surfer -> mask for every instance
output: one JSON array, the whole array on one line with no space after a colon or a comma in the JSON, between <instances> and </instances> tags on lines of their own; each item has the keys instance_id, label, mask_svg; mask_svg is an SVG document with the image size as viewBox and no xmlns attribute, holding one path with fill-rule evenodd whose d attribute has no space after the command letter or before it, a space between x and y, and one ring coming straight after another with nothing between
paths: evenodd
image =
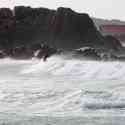
<instances>
[{"instance_id":1,"label":"surfer","mask_svg":"<svg viewBox=\"0 0 125 125\"><path fill-rule=\"evenodd\" d=\"M49 45L43 44L41 47L41 49L38 55L39 58L43 58L43 61L46 61L48 57L49 57L53 54L57 52L57 50L48 46Z\"/></svg>"},{"instance_id":2,"label":"surfer","mask_svg":"<svg viewBox=\"0 0 125 125\"><path fill-rule=\"evenodd\" d=\"M43 61L45 62L49 56L50 55L46 54L43 56Z\"/></svg>"}]
</instances>

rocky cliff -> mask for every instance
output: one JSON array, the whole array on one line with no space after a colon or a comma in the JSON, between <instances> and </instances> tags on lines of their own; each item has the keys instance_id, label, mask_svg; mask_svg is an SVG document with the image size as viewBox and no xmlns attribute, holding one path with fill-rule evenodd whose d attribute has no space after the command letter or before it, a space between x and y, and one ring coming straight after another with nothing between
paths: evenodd
<instances>
[{"instance_id":1,"label":"rocky cliff","mask_svg":"<svg viewBox=\"0 0 125 125\"><path fill-rule=\"evenodd\" d=\"M39 46L42 44L46 44L51 47L66 50L66 49L70 50L80 48L86 46L90 46L92 47L113 49L118 47L113 47L116 45L112 43L114 42L106 41L106 40L96 28L92 20L89 16L88 14L75 12L69 8L65 8L61 7L56 10L52 10L45 8L35 8L20 6L14 8L14 10L11 10L7 8L1 8L0 11L0 49L6 51L7 54L15 53L12 51L18 48L22 48L19 50L22 50L28 52L33 50L29 50L34 47Z\"/></svg>"}]
</instances>

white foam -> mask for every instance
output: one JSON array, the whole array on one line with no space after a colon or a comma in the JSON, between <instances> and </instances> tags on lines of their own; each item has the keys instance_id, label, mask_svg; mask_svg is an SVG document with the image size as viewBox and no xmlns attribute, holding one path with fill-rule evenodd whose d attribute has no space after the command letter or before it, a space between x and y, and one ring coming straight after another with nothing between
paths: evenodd
<instances>
[{"instance_id":1,"label":"white foam","mask_svg":"<svg viewBox=\"0 0 125 125\"><path fill-rule=\"evenodd\" d=\"M61 58L57 56L49 58L45 63L42 59L39 63L38 63L31 65L21 71L22 74L39 73L46 73L44 72L51 74L55 76L76 76L81 77L85 79L101 79L99 80L105 79L109 79L113 80L120 79L125 79L125 64L124 62L120 62L116 61L112 62L94 61L87 61L83 60L73 59L70 60Z\"/></svg>"},{"instance_id":2,"label":"white foam","mask_svg":"<svg viewBox=\"0 0 125 125\"><path fill-rule=\"evenodd\" d=\"M45 62L42 60L39 61L31 60L27 63L18 61L8 60L8 62L0 63L0 68L2 71L0 77L0 108L1 112L6 112L28 114L40 114L38 115L47 114L64 114L66 113L70 115L76 114L80 115L84 115L88 113L92 114L92 110L106 110L111 110L118 109L120 114L122 108L124 114L125 102L125 86L124 82L125 78L124 79L125 73L125 62L109 62L91 61L75 59L68 59L57 56L53 56ZM101 116L102 111L100 115L98 111L93 114L97 113ZM104 113L107 111L102 112Z\"/></svg>"}]
</instances>

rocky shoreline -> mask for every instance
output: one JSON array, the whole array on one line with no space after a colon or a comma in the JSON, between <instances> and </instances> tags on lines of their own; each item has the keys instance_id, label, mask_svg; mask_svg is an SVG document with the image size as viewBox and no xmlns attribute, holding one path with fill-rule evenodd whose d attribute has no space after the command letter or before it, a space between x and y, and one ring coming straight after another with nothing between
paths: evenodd
<instances>
[{"instance_id":1,"label":"rocky shoreline","mask_svg":"<svg viewBox=\"0 0 125 125\"><path fill-rule=\"evenodd\" d=\"M106 55L113 55L116 59L121 58L125 58L125 50L122 46L119 40L118 40L112 36L103 36L97 29L93 21L88 14L82 13L78 13L74 11L69 8L65 8L61 7L56 10L53 10L45 8L34 8L21 6L17 6L12 10L8 8L1 8L0 11L0 58L9 57L17 59L28 59L36 56L38 58L44 58L45 61L47 56L48 57L56 53L61 50L66 51L64 50L73 51L80 48L88 47L93 48L97 51L98 50L99 55L102 55L102 53L109 53ZM89 52L90 51L88 55L86 56L90 56L91 51L92 52L90 48ZM43 45L48 47L42 48ZM83 52L78 54L84 55Z\"/></svg>"}]
</instances>

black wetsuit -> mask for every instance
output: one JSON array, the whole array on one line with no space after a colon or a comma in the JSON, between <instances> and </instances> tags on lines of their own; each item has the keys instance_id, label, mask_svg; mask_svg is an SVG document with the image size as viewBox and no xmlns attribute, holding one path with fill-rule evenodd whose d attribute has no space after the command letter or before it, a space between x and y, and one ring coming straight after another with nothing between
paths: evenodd
<instances>
[{"instance_id":1,"label":"black wetsuit","mask_svg":"<svg viewBox=\"0 0 125 125\"><path fill-rule=\"evenodd\" d=\"M46 61L48 57L49 57L53 54L57 52L57 50L53 48L48 47L50 46L44 45L42 48L42 53L43 57L42 55L43 61Z\"/></svg>"}]
</instances>

